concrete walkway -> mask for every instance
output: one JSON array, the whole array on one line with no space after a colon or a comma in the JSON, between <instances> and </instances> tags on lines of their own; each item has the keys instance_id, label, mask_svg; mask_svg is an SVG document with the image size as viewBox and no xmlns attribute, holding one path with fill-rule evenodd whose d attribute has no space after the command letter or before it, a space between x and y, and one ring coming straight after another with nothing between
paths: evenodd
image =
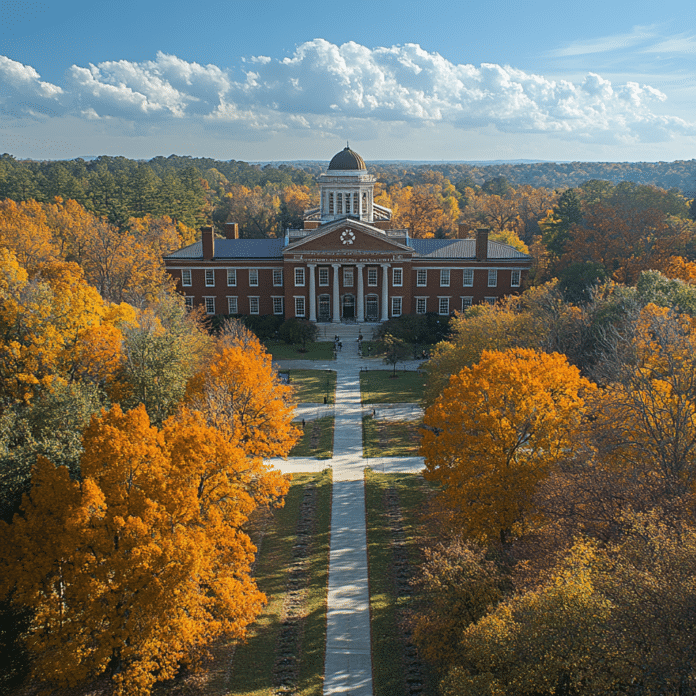
<instances>
[{"instance_id":1,"label":"concrete walkway","mask_svg":"<svg viewBox=\"0 0 696 696\"><path fill-rule=\"evenodd\" d=\"M362 455L362 417L364 409L360 402L359 372L361 368L370 365L370 369L380 369L380 360L359 359L356 346L340 351L336 362L282 361L281 368L334 369L338 373L335 404L334 457L330 460L296 459L271 459L271 463L284 472L320 471L329 466L333 469L333 483L330 554L324 694L341 694L353 696L373 696L372 682L370 626L365 515L364 467L369 466L379 471L394 473L405 472L414 473L423 469L423 461L420 457L364 459Z\"/></svg>"}]
</instances>

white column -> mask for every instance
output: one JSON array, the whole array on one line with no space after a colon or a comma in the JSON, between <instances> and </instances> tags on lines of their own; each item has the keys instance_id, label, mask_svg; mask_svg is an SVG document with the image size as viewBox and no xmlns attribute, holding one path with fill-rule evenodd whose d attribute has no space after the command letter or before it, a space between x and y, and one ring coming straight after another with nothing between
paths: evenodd
<instances>
[{"instance_id":1,"label":"white column","mask_svg":"<svg viewBox=\"0 0 696 696\"><path fill-rule=\"evenodd\" d=\"M357 274L357 321L361 323L365 321L364 312L364 298L363 275L364 264L356 264Z\"/></svg>"},{"instance_id":2,"label":"white column","mask_svg":"<svg viewBox=\"0 0 696 696\"><path fill-rule=\"evenodd\" d=\"M316 311L316 303L315 280L315 270L316 264L308 264L309 284L309 320L313 322L317 322Z\"/></svg>"},{"instance_id":3,"label":"white column","mask_svg":"<svg viewBox=\"0 0 696 696\"><path fill-rule=\"evenodd\" d=\"M381 264L383 274L382 297L382 302L381 321L387 321L389 317L388 294L388 284L389 280L388 275L388 270L391 264Z\"/></svg>"},{"instance_id":4,"label":"white column","mask_svg":"<svg viewBox=\"0 0 696 696\"><path fill-rule=\"evenodd\" d=\"M332 323L340 323L340 301L339 280L340 264L332 264L333 272L333 310Z\"/></svg>"}]
</instances>

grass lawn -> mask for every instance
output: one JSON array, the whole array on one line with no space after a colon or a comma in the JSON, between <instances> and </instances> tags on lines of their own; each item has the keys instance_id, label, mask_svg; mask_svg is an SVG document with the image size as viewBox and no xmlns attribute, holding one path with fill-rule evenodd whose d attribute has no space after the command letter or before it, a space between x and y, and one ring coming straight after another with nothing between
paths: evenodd
<instances>
[{"instance_id":1,"label":"grass lawn","mask_svg":"<svg viewBox=\"0 0 696 696\"><path fill-rule=\"evenodd\" d=\"M332 370L293 369L288 371L291 385L295 388L295 396L298 403L324 403L324 398L328 396L327 404L334 403L335 398L336 378L336 372Z\"/></svg>"},{"instance_id":2,"label":"grass lawn","mask_svg":"<svg viewBox=\"0 0 696 696\"><path fill-rule=\"evenodd\" d=\"M404 372L397 369L396 378L392 378L393 370L376 370L362 371L360 375L361 397L363 403L420 403L424 391L426 376L413 371Z\"/></svg>"},{"instance_id":3,"label":"grass lawn","mask_svg":"<svg viewBox=\"0 0 696 696\"><path fill-rule=\"evenodd\" d=\"M419 563L418 543L421 532L419 513L428 497L428 485L419 474L381 474L367 469L365 473L366 495L366 513L372 640L373 683L375 696L388 696L405 693L404 674L406 647L401 619L412 603L408 596L398 596L396 589L392 540L392 528L386 513L385 495L391 487L397 491L401 511L405 545L412 568ZM425 678L423 696L434 696L433 679Z\"/></svg>"},{"instance_id":4,"label":"grass lawn","mask_svg":"<svg viewBox=\"0 0 696 696\"><path fill-rule=\"evenodd\" d=\"M370 416L364 416L363 421L363 456L369 458L407 456L417 456L422 432L420 428L422 421L400 421L378 420Z\"/></svg>"},{"instance_id":5,"label":"grass lawn","mask_svg":"<svg viewBox=\"0 0 696 696\"><path fill-rule=\"evenodd\" d=\"M292 457L298 457L322 459L330 459L333 455L334 420L334 416L327 416L313 420L307 421L305 427L304 432L300 440L293 448L289 454Z\"/></svg>"},{"instance_id":6,"label":"grass lawn","mask_svg":"<svg viewBox=\"0 0 696 696\"><path fill-rule=\"evenodd\" d=\"M323 669L326 633L326 600L328 579L329 537L331 498L331 475L329 470L319 474L296 474L293 478L291 488L283 508L274 512L274 521L269 526L262 541L255 570L255 576L260 589L266 593L268 600L265 610L251 630L247 642L237 647L233 655L231 672L226 676L224 689L206 690L206 694L217 696L268 696L272 687L272 678L281 623L281 612L285 596L288 570L292 562L292 549L295 539L304 487L313 480L317 485L316 518L308 569L310 580L309 592L306 601L306 615L299 657L299 681L296 693L305 696L321 696L323 688Z\"/></svg>"},{"instance_id":7,"label":"grass lawn","mask_svg":"<svg viewBox=\"0 0 696 696\"><path fill-rule=\"evenodd\" d=\"M325 361L333 359L333 343L329 342L319 342L307 343L307 351L302 354L300 345L293 346L280 342L267 342L265 345L266 349L272 356L274 360L290 359L299 360L316 360Z\"/></svg>"}]
</instances>

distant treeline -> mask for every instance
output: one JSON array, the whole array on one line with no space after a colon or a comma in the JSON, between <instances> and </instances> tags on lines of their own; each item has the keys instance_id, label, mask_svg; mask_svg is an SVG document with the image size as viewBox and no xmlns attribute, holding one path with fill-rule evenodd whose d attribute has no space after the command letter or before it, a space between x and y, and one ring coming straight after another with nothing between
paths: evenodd
<instances>
[{"instance_id":1,"label":"distant treeline","mask_svg":"<svg viewBox=\"0 0 696 696\"><path fill-rule=\"evenodd\" d=\"M240 199L240 187L245 187L244 194L275 201L281 197L280 208L284 204L282 192L291 189L302 192L309 205L316 204L317 186L316 177L326 170L327 162L304 162L276 164L253 164L236 160L223 161L174 155L142 161L119 157L102 156L92 160L46 161L18 160L7 153L0 156L0 200L52 202L56 196L77 201L90 211L120 226L133 217L166 215L190 227L197 227L212 220L219 221L234 211L230 210L230 199ZM654 186L692 198L696 189L696 160L668 162L597 163L589 162L555 163L551 162L495 164L478 166L464 163L415 164L411 162L367 164L387 190L396 184L404 188L432 183L432 171L438 172L455 186L458 196L463 196L467 187L487 191L487 182L502 182L516 187L525 186L555 190L577 187L590 180L601 180L617 183L625 181ZM298 223L297 210L277 211L278 220L268 228ZM249 210L259 206L246 203ZM249 225L250 230L264 226Z\"/></svg>"}]
</instances>

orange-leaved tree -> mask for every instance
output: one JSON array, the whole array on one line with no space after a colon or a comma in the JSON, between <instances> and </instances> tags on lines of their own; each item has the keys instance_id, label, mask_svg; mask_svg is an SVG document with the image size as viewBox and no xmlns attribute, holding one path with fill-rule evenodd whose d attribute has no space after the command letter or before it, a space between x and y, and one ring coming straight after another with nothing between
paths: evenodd
<instances>
[{"instance_id":1,"label":"orange-leaved tree","mask_svg":"<svg viewBox=\"0 0 696 696\"><path fill-rule=\"evenodd\" d=\"M449 385L425 414L425 431L421 446L426 465L425 478L441 483L443 501L456 520L472 535L482 539L500 538L505 541L517 530L528 512L536 486L560 459L572 456L579 446L578 433L584 410L583 394L594 388L563 355L518 348L505 351L484 351L479 362L451 377Z\"/></svg>"},{"instance_id":2,"label":"orange-leaved tree","mask_svg":"<svg viewBox=\"0 0 696 696\"><path fill-rule=\"evenodd\" d=\"M189 406L204 413L210 425L224 431L250 455L263 457L286 456L299 437L299 431L291 425L293 412L292 387L281 383L272 365L271 358L257 338L235 323L235 335L227 334L220 339L212 356L189 382L187 393L187 402Z\"/></svg>"},{"instance_id":3,"label":"orange-leaved tree","mask_svg":"<svg viewBox=\"0 0 696 696\"><path fill-rule=\"evenodd\" d=\"M125 413L117 406L93 419L84 436L80 481L70 480L67 470L42 459L36 467L31 491L11 526L0 522L0 597L11 591L13 600L34 610L27 640L37 678L59 685L70 685L101 675L112 676L118 694L148 694L155 682L172 678L182 664L194 664L214 638L224 635L239 638L266 601L249 574L255 548L241 528L256 505L276 502L287 492L287 480L258 461L251 462L242 448L217 429L209 427L200 413L183 411L159 428L151 425L143 405Z\"/></svg>"}]
</instances>

